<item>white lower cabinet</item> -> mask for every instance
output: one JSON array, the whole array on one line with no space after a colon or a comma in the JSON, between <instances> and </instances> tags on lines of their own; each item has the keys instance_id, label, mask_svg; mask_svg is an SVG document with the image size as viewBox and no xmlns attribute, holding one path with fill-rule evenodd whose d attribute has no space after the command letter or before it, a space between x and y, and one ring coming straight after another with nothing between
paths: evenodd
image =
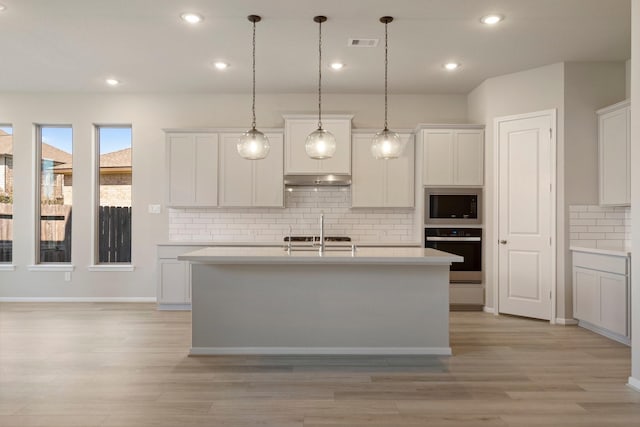
<instances>
[{"instance_id":1,"label":"white lower cabinet","mask_svg":"<svg viewBox=\"0 0 640 427\"><path fill-rule=\"evenodd\" d=\"M158 299L158 304L162 305L173 304L182 305L191 303L190 280L190 270L188 262L173 260L159 260L158 264L159 268Z\"/></svg>"},{"instance_id":2,"label":"white lower cabinet","mask_svg":"<svg viewBox=\"0 0 640 427\"><path fill-rule=\"evenodd\" d=\"M176 258L181 254L202 248L203 246L162 245L157 248L157 306L159 310L191 310L191 271L189 262L184 261L180 261Z\"/></svg>"},{"instance_id":3,"label":"white lower cabinet","mask_svg":"<svg viewBox=\"0 0 640 427\"><path fill-rule=\"evenodd\" d=\"M590 269L574 266L573 271L574 314L575 318L595 324L598 323L598 272Z\"/></svg>"},{"instance_id":4,"label":"white lower cabinet","mask_svg":"<svg viewBox=\"0 0 640 427\"><path fill-rule=\"evenodd\" d=\"M625 344L630 344L630 322L629 297L630 293L629 272L629 258L625 256L619 256L581 252L573 250L573 291L574 317L579 320L579 325Z\"/></svg>"}]
</instances>

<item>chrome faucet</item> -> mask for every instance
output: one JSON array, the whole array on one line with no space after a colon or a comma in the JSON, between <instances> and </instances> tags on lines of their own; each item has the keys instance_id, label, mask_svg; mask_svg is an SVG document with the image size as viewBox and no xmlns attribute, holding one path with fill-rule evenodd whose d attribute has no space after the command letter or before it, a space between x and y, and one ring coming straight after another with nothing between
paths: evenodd
<instances>
[{"instance_id":1,"label":"chrome faucet","mask_svg":"<svg viewBox=\"0 0 640 427\"><path fill-rule=\"evenodd\" d=\"M325 251L325 247L324 226L324 215L325 214L321 213L319 223L320 221L320 238L319 236L320 242L319 252L321 256Z\"/></svg>"}]
</instances>

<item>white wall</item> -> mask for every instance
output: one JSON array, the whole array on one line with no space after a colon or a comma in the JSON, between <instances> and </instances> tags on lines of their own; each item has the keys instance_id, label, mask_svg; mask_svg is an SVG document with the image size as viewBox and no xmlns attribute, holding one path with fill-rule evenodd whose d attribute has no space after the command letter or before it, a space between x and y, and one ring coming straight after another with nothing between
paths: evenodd
<instances>
[{"instance_id":1,"label":"white wall","mask_svg":"<svg viewBox=\"0 0 640 427\"><path fill-rule=\"evenodd\" d=\"M498 276L493 267L494 258L497 254L497 242L495 234L498 226L493 221L494 204L497 190L494 186L494 172L498 166L494 163L495 147L493 121L496 117L553 109L558 109L558 148L563 146L564 136L564 65L559 63L517 73L491 78L485 81L468 95L468 117L472 123L485 124L485 175L484 214L486 231L485 248L485 268L486 305L490 308L494 308L494 287ZM561 150L557 160L561 161ZM564 213L558 213L564 218Z\"/></svg>"},{"instance_id":2,"label":"white wall","mask_svg":"<svg viewBox=\"0 0 640 427\"><path fill-rule=\"evenodd\" d=\"M569 205L598 205L598 134L596 110L621 101L625 99L626 81L625 62L567 62L565 66L564 81L565 107L564 164L559 163L559 170L564 172L564 219L558 218L558 223L569 223ZM565 283L563 299L558 298L558 313L566 313L562 317L571 318L573 314L572 281L572 264L568 241L570 230L566 225L564 236L559 234L558 238L564 240L564 255L559 252L558 263L564 259L564 278L558 275L558 284ZM559 206L563 199L558 197ZM559 305L564 302L564 307Z\"/></svg>"},{"instance_id":3,"label":"white wall","mask_svg":"<svg viewBox=\"0 0 640 427\"><path fill-rule=\"evenodd\" d=\"M164 128L201 127L232 127L247 128L250 120L250 96L229 94L109 94L3 93L0 97L0 123L13 125L14 134L15 202L14 262L17 267L16 271L0 271L0 297L155 297L155 243L168 241L168 218L166 208L160 216L147 214L147 204L164 203ZM88 272L92 250L89 237L91 226L91 149L94 124L133 124L133 262L137 268L134 272ZM70 282L64 281L64 272L28 272L26 266L33 262L34 252L33 169L33 123L48 124L71 124L74 132L74 202L72 257L76 269ZM462 95L391 95L390 100L390 125L394 128L411 128L420 122L453 123L466 123L466 97ZM381 95L342 95L326 94L323 98L325 113L346 112L355 114L354 127L379 128L383 119L383 99ZM257 94L258 127L283 127L282 113L313 112L317 102L315 94Z\"/></svg>"},{"instance_id":4,"label":"white wall","mask_svg":"<svg viewBox=\"0 0 640 427\"><path fill-rule=\"evenodd\" d=\"M565 96L565 180L566 190L565 201L569 204L598 204L598 148L597 143L598 131L595 111L603 107L625 100L626 78L625 64L621 62L566 62L565 67L564 92Z\"/></svg>"},{"instance_id":5,"label":"white wall","mask_svg":"<svg viewBox=\"0 0 640 427\"><path fill-rule=\"evenodd\" d=\"M486 143L485 162L486 166L485 213L487 231L486 248L486 261L487 305L492 308L494 303L494 286L497 279L493 267L497 244L494 234L498 224L491 223L496 191L494 187L494 158L495 148L493 120L497 117L557 108L557 211L556 216L557 242L557 317L563 319L572 318L571 261L569 250L569 204L598 204L597 158L597 129L595 110L625 99L625 64L621 62L571 62L556 64L488 79L468 95L468 116L472 122L486 124Z\"/></svg>"},{"instance_id":6,"label":"white wall","mask_svg":"<svg viewBox=\"0 0 640 427\"><path fill-rule=\"evenodd\" d=\"M632 302L631 306L632 316L632 369L630 382L636 389L640 390L640 339L638 339L640 328L640 273L640 258L637 254L637 250L640 246L640 215L636 215L632 220L632 246L637 249L632 258L632 271L637 273L632 274L632 288L631 292ZM631 99L632 105L640 101L640 0L632 0L632 38L631 71ZM640 165L640 108L631 108L631 157L632 164ZM640 168L636 167L631 169L632 177L632 208L640 206Z\"/></svg>"}]
</instances>

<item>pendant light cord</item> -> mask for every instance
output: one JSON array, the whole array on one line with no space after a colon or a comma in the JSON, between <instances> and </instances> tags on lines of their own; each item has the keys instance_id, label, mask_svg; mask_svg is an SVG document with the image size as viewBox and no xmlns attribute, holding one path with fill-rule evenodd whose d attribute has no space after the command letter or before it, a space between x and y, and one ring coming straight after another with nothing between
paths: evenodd
<instances>
[{"instance_id":1,"label":"pendant light cord","mask_svg":"<svg viewBox=\"0 0 640 427\"><path fill-rule=\"evenodd\" d=\"M319 54L318 73L319 77L318 84L318 129L322 129L321 114L322 97L321 93L322 69L322 20L319 23L319 42L318 46Z\"/></svg>"},{"instance_id":2,"label":"pendant light cord","mask_svg":"<svg viewBox=\"0 0 640 427\"><path fill-rule=\"evenodd\" d=\"M385 22L385 89L384 87L385 95L385 111L384 126L384 130L387 131L388 129L388 24L389 23Z\"/></svg>"},{"instance_id":3,"label":"pendant light cord","mask_svg":"<svg viewBox=\"0 0 640 427\"><path fill-rule=\"evenodd\" d=\"M252 51L252 129L255 130L256 128L256 124L255 101L255 97L256 77L255 79L256 71L256 53L255 55L256 47L256 22L254 19L253 24Z\"/></svg>"}]
</instances>

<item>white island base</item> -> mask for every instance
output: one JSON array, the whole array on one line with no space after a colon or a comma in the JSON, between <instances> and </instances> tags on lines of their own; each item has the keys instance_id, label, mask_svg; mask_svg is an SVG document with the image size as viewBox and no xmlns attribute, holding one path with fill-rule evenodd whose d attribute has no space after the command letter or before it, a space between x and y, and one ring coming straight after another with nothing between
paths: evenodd
<instances>
[{"instance_id":1,"label":"white island base","mask_svg":"<svg viewBox=\"0 0 640 427\"><path fill-rule=\"evenodd\" d=\"M460 257L429 249L363 249L354 256L349 252L327 252L322 256L312 252L293 253L289 255L280 248L241 249L207 248L179 257L192 262L192 355L253 354L271 355L290 354L449 355L449 267L451 262L462 261Z\"/></svg>"}]
</instances>

